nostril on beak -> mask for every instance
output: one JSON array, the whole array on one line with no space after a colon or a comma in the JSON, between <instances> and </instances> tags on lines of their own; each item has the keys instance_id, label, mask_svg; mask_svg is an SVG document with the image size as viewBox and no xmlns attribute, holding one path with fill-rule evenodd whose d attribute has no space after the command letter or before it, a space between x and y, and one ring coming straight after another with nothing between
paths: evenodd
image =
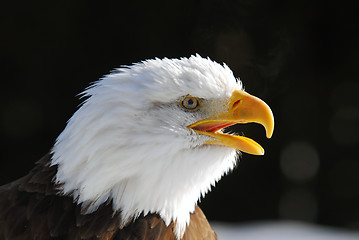
<instances>
[{"instance_id":1,"label":"nostril on beak","mask_svg":"<svg viewBox=\"0 0 359 240\"><path fill-rule=\"evenodd\" d=\"M233 103L232 108L235 109L237 105L241 102L241 100L237 100L237 101Z\"/></svg>"}]
</instances>

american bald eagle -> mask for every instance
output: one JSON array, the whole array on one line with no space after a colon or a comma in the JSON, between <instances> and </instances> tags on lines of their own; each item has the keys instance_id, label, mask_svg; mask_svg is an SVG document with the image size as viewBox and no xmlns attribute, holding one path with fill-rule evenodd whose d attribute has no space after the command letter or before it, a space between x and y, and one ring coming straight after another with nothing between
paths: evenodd
<instances>
[{"instance_id":1,"label":"american bald eagle","mask_svg":"<svg viewBox=\"0 0 359 240\"><path fill-rule=\"evenodd\" d=\"M189 58L173 59L155 59L120 68L101 79L83 92L84 102L67 123L66 128L58 137L51 151L41 159L28 175L0 188L0 240L28 239L216 239L216 235L201 210L196 204L224 174L228 173L236 165L236 155L240 152L260 155L264 153L262 147L251 139L222 132L224 128L239 123L255 122L264 125L268 139L273 134L274 122L271 110L263 101L245 92L239 79L235 78L228 67L196 55Z\"/></svg>"}]
</instances>

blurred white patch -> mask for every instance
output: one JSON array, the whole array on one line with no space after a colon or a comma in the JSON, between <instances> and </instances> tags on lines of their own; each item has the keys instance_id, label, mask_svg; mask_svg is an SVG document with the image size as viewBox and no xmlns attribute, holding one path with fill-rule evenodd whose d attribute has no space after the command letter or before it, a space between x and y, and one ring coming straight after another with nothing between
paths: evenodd
<instances>
[{"instance_id":1,"label":"blurred white patch","mask_svg":"<svg viewBox=\"0 0 359 240\"><path fill-rule=\"evenodd\" d=\"M359 232L349 231L333 228L307 224L298 222L261 222L257 223L238 224L220 223L210 223L216 232L219 240L359 240Z\"/></svg>"}]
</instances>

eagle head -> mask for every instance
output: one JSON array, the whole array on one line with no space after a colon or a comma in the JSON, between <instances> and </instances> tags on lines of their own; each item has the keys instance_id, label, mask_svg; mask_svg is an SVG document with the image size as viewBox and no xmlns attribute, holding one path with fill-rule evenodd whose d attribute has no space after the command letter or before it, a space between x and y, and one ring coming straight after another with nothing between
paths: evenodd
<instances>
[{"instance_id":1,"label":"eagle head","mask_svg":"<svg viewBox=\"0 0 359 240\"><path fill-rule=\"evenodd\" d=\"M218 180L235 166L237 153L242 152L260 155L264 153L262 147L254 141L246 137L223 133L223 128L240 123L257 122L265 127L267 137L271 137L274 125L273 116L269 107L261 100L245 92L240 80L235 78L228 67L196 55L189 58L173 59L155 59L120 68L96 82L83 92L84 102L71 118L63 132L58 137L52 151L52 164L58 167L55 181L59 184L62 194L72 196L75 202L81 205L84 214L93 212L102 204L111 203L114 211L122 215L123 225L137 218L141 214L158 213L167 224L175 222L175 232L178 237L182 235L199 198L205 195Z\"/></svg>"}]
</instances>

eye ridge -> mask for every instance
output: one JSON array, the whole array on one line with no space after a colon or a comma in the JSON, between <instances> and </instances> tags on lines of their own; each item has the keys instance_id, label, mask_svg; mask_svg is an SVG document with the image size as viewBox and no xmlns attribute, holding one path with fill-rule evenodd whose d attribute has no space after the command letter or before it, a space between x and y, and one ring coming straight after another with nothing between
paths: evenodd
<instances>
[{"instance_id":1,"label":"eye ridge","mask_svg":"<svg viewBox=\"0 0 359 240\"><path fill-rule=\"evenodd\" d=\"M193 96L188 95L182 99L180 103L181 107L187 110L193 111L198 109L200 106L200 101L197 97L193 97Z\"/></svg>"}]
</instances>

